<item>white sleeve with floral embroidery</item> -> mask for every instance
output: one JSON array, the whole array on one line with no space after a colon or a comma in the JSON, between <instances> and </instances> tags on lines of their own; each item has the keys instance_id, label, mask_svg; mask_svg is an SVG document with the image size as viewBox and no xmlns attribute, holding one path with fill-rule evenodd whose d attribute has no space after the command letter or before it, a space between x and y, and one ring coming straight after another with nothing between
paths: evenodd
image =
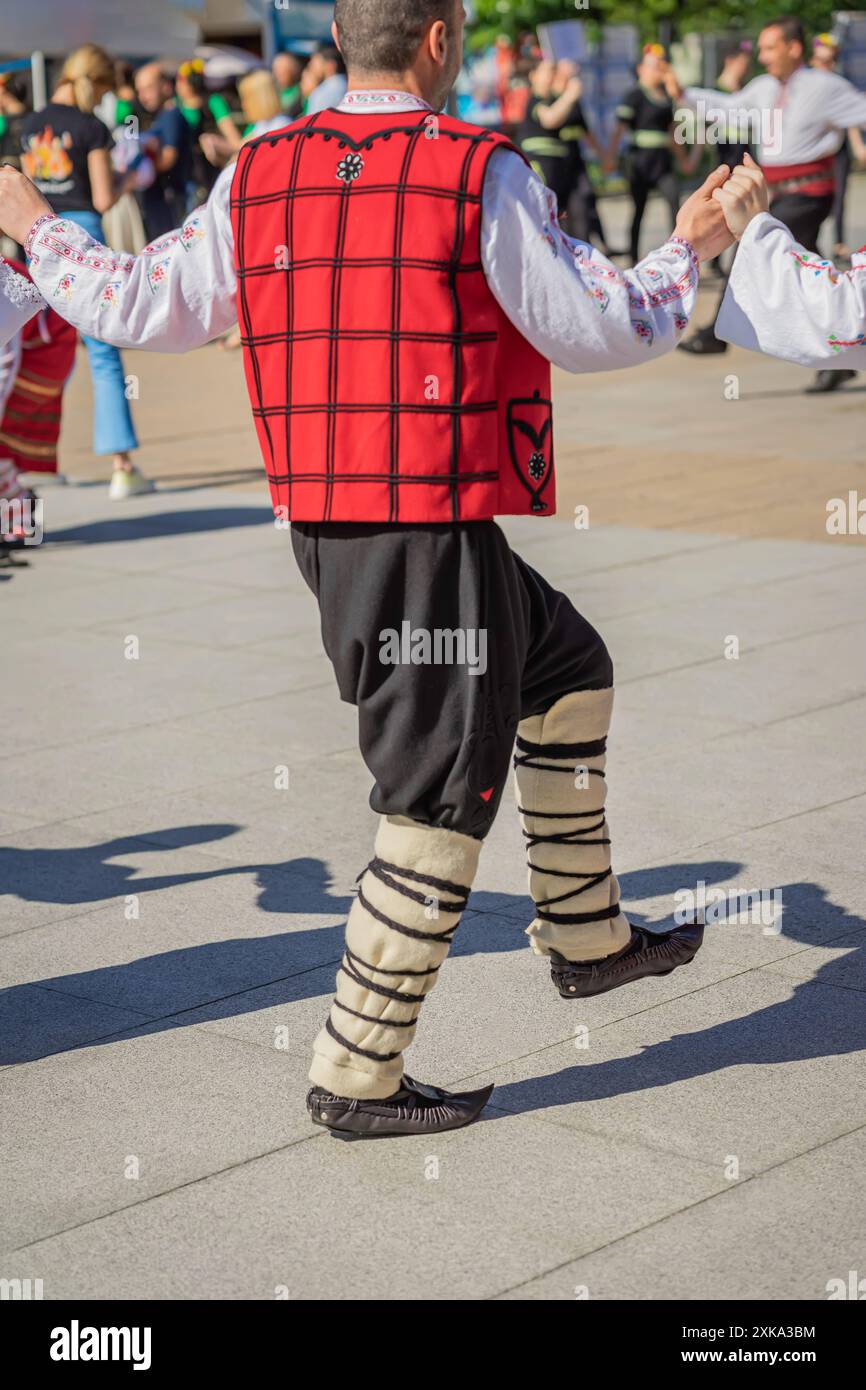
<instances>
[{"instance_id":1,"label":"white sleeve with floral embroidery","mask_svg":"<svg viewBox=\"0 0 866 1390\"><path fill-rule=\"evenodd\" d=\"M687 242L673 238L630 271L622 271L594 248L565 236L559 224L555 196L514 152L506 150L492 156L484 190L483 211L483 261L488 284L506 314L542 355L571 373L605 371L637 365L675 349L695 309L700 263Z\"/></svg>"},{"instance_id":2,"label":"white sleeve with floral embroidery","mask_svg":"<svg viewBox=\"0 0 866 1390\"><path fill-rule=\"evenodd\" d=\"M693 249L685 242L672 240L629 272L622 272L593 248L566 237L559 227L554 197L513 151L495 154L484 189L482 259L490 289L510 319L544 356L571 372L603 371L635 365L675 348L694 308L700 269ZM180 352L202 345L234 323L236 282L229 203L232 170L222 173L207 204L187 219L182 228L157 240L137 257L109 252L67 220L46 218L31 236L31 274L47 301L83 332L121 346Z\"/></svg>"},{"instance_id":3,"label":"white sleeve with floral embroidery","mask_svg":"<svg viewBox=\"0 0 866 1390\"><path fill-rule=\"evenodd\" d=\"M788 228L766 212L752 220L742 238L716 327L716 336L728 342L809 367L866 370L866 247L854 255L850 272L841 273L829 262L799 246Z\"/></svg>"},{"instance_id":4,"label":"white sleeve with floral embroidery","mask_svg":"<svg viewBox=\"0 0 866 1390\"><path fill-rule=\"evenodd\" d=\"M15 339L27 322L45 306L42 296L26 278L17 272L0 257L0 348L4 347ZM7 389L3 384L9 374L0 367L0 414ZM4 361L8 362L8 355L4 355Z\"/></svg>"},{"instance_id":5,"label":"white sleeve with floral embroidery","mask_svg":"<svg viewBox=\"0 0 866 1390\"><path fill-rule=\"evenodd\" d=\"M229 200L233 169L226 169L217 181L208 203L189 216L182 227L157 239L136 256L112 251L96 242L75 224L62 218L38 220L29 242L30 271L36 285L54 309L84 333L121 347L180 353L201 346L230 328L236 320L235 275Z\"/></svg>"}]
</instances>

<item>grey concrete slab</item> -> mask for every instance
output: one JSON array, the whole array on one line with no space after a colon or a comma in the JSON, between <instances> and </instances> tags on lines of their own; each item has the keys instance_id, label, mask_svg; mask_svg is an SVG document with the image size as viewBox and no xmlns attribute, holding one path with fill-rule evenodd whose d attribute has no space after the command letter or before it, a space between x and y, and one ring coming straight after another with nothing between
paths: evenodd
<instances>
[{"instance_id":1,"label":"grey concrete slab","mask_svg":"<svg viewBox=\"0 0 866 1390\"><path fill-rule=\"evenodd\" d=\"M777 961L765 968L769 972L797 980L811 980L825 985L861 991L866 989L866 927L848 932L828 942Z\"/></svg>"},{"instance_id":2,"label":"grey concrete slab","mask_svg":"<svg viewBox=\"0 0 866 1390\"><path fill-rule=\"evenodd\" d=\"M145 1022L147 1016L138 1010L97 1003L93 1000L29 985L6 989L5 982L0 991L0 1035L2 1039L0 1095L8 1096L5 1086L7 1077L14 1072L14 1062L65 1053L100 1039L112 1038L127 1027L137 1028ZM13 1109L4 1109L4 1129L10 1134L13 1123Z\"/></svg>"},{"instance_id":3,"label":"grey concrete slab","mask_svg":"<svg viewBox=\"0 0 866 1390\"><path fill-rule=\"evenodd\" d=\"M866 796L850 795L841 796L813 809L781 817L751 831L749 840L764 857L773 854L800 856L806 877L817 871L840 875L863 874L863 827L866 820ZM737 854L740 844L740 836L729 836L719 845L723 851ZM866 906L866 890L860 902Z\"/></svg>"},{"instance_id":4,"label":"grey concrete slab","mask_svg":"<svg viewBox=\"0 0 866 1390\"><path fill-rule=\"evenodd\" d=\"M270 760L270 766L287 765L291 768L307 760L324 761L340 753L348 754L354 763L360 763L356 710L339 699L332 672L329 668L322 673L323 684L300 691L294 689L274 696L203 712L172 721L170 728L185 735L207 739L213 747L223 748L232 742L252 758ZM287 669L297 676L296 663L286 660Z\"/></svg>"},{"instance_id":5,"label":"grey concrete slab","mask_svg":"<svg viewBox=\"0 0 866 1390\"><path fill-rule=\"evenodd\" d=\"M78 630L101 624L122 623L124 635L132 618L139 622L159 614L166 615L180 608L194 607L206 614L217 613L235 597L229 588L216 582L191 582L160 574L130 576L122 573L107 579L101 571L64 566L59 574L56 556L41 551L34 559L25 584L19 585L15 595L15 619L22 626L24 640L31 640L36 626L44 638L48 618L51 630ZM153 623L148 623L147 632L153 632Z\"/></svg>"},{"instance_id":6,"label":"grey concrete slab","mask_svg":"<svg viewBox=\"0 0 866 1390\"><path fill-rule=\"evenodd\" d=\"M97 1219L305 1137L311 1128L303 1104L304 1075L300 1064L283 1052L248 1047L241 1042L191 1030L169 1033L136 1031L130 1040L116 1034L100 1043L72 1045L74 1049L26 1068L6 1068L0 1075L5 1120L0 1142L5 1180L0 1196L2 1248L7 1251Z\"/></svg>"},{"instance_id":7,"label":"grey concrete slab","mask_svg":"<svg viewBox=\"0 0 866 1390\"><path fill-rule=\"evenodd\" d=\"M796 1300L823 1301L842 1284L847 1288L851 1269L862 1275L866 1222L862 1197L862 1175L866 1158L866 1141L862 1128L744 1182L730 1182L723 1192L577 1261L556 1268L540 1279L523 1281L500 1296L509 1300L572 1300L576 1297L621 1300Z\"/></svg>"},{"instance_id":8,"label":"grey concrete slab","mask_svg":"<svg viewBox=\"0 0 866 1390\"><path fill-rule=\"evenodd\" d=\"M182 869L163 855L157 862L175 871L161 879L155 864L152 877L141 882L172 884L168 887L142 892L134 906L139 915L130 921L128 899L120 898L101 908L0 938L0 981L6 994L32 985L165 1019L167 1028L189 1026L190 1018L173 1016L206 1005L208 1017L219 1019L259 1007L248 995L253 987L271 984L282 999L293 976L306 975L315 966L340 960L349 901L318 888L310 877L268 867L253 873L187 856ZM25 1055L14 1036L0 1038L0 1062L23 1061L40 1055L32 1038ZM134 893L137 880L127 886Z\"/></svg>"},{"instance_id":9,"label":"grey concrete slab","mask_svg":"<svg viewBox=\"0 0 866 1390\"><path fill-rule=\"evenodd\" d=\"M700 710L707 716L723 716L733 708L761 709L765 722L798 714L829 703L859 698L866 688L866 646L863 623L852 623L836 632L806 635L803 639L780 642L748 653L739 661L713 662L680 671L633 679L634 694L649 707L659 702L672 712ZM752 678L748 692L744 691L736 668L745 665Z\"/></svg>"},{"instance_id":10,"label":"grey concrete slab","mask_svg":"<svg viewBox=\"0 0 866 1390\"><path fill-rule=\"evenodd\" d=\"M578 1145L563 1129L518 1117L494 1115L471 1130L389 1144L344 1145L323 1135L44 1241L4 1259L4 1270L40 1270L47 1298L141 1296L219 1298L270 1298L283 1287L292 1299L475 1299L489 1297L516 1278L537 1272L718 1190L720 1181L703 1166L684 1160L673 1182L669 1169L637 1145L582 1136ZM340 1212L339 1240L323 1235L336 1210ZM595 1194L591 1204L578 1201L581 1192ZM503 1178L491 1184L493 1170Z\"/></svg>"},{"instance_id":11,"label":"grey concrete slab","mask_svg":"<svg viewBox=\"0 0 866 1390\"><path fill-rule=\"evenodd\" d=\"M257 590L239 595L221 594L218 601L196 599L193 605L181 599L184 580L174 579L172 584L178 601L171 611L158 612L137 620L142 640L150 638L181 643L185 646L238 650L262 643L287 644L290 638L295 638L288 650L297 653L308 643L317 653L320 647L318 611L311 594L283 593L276 604L272 594ZM128 615L123 615L122 621L115 617L93 624L94 630L103 633L128 631Z\"/></svg>"},{"instance_id":12,"label":"grey concrete slab","mask_svg":"<svg viewBox=\"0 0 866 1390\"><path fill-rule=\"evenodd\" d=\"M138 637L133 619L126 635L82 632L20 647L16 659L16 683L0 692L0 715L8 728L23 724L27 708L26 690L39 691L39 721L28 719L15 744L19 752L38 747L45 741L46 731L62 728L68 739L127 729L136 724L192 713L199 709L216 708L262 696L274 695L289 686L291 678L285 664L255 653L248 653L242 665L231 652L191 650L156 640L140 642L138 659L127 659L125 637Z\"/></svg>"},{"instance_id":13,"label":"grey concrete slab","mask_svg":"<svg viewBox=\"0 0 866 1390\"><path fill-rule=\"evenodd\" d=\"M247 776L206 783L199 791L142 799L124 808L123 827L128 836L171 846L185 827L204 827L197 845L199 852L246 865L313 861L313 873L318 876L320 863L326 863L337 892L346 893L371 857L378 819L367 806L372 779L355 753L351 757L316 760L313 772L307 760L288 761L288 788L276 787L273 768ZM79 818L69 830L84 841L109 842L118 824L115 811L96 813ZM208 835L208 827L216 827L216 834Z\"/></svg>"},{"instance_id":14,"label":"grey concrete slab","mask_svg":"<svg viewBox=\"0 0 866 1390\"><path fill-rule=\"evenodd\" d=\"M731 1154L738 1159L741 1175L752 1174L840 1136L858 1124L866 1124L866 1099L855 1078L861 1076L866 1048L866 1016L859 991L785 980L770 971L749 971L614 1024L596 1026L593 1001L579 1001L575 1020L588 1028L588 1046L555 1046L496 1072L498 1105L519 1114L536 1114L575 1129L614 1138L627 1134L631 1140L713 1164L720 1175Z\"/></svg>"},{"instance_id":15,"label":"grey concrete slab","mask_svg":"<svg viewBox=\"0 0 866 1390\"><path fill-rule=\"evenodd\" d=\"M45 740L50 746L13 754L4 761L4 790L13 806L26 805L32 818L44 823L77 818L95 812L123 807L133 801L153 802L154 793L163 795L186 791L194 792L225 777L272 775L275 764L242 737L225 741L217 763L213 758L213 743L206 735L165 722L100 736L95 728L93 737L64 741L64 728L46 732Z\"/></svg>"}]
</instances>

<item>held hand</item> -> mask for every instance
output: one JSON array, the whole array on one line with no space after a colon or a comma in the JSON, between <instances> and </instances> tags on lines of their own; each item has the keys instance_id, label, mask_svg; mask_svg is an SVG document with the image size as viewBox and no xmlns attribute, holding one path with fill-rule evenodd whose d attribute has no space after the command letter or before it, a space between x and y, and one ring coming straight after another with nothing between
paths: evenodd
<instances>
[{"instance_id":1,"label":"held hand","mask_svg":"<svg viewBox=\"0 0 866 1390\"><path fill-rule=\"evenodd\" d=\"M733 243L734 237L726 222L721 207L713 198L731 176L727 165L723 165L712 172L704 183L683 205L680 211L675 233L691 243L701 261L713 260Z\"/></svg>"},{"instance_id":2,"label":"held hand","mask_svg":"<svg viewBox=\"0 0 866 1390\"><path fill-rule=\"evenodd\" d=\"M750 155L745 154L744 164L736 168L728 182L714 191L713 197L723 211L728 228L737 239L741 238L751 221L759 214L769 210L769 192L766 180L762 172Z\"/></svg>"},{"instance_id":3,"label":"held hand","mask_svg":"<svg viewBox=\"0 0 866 1390\"><path fill-rule=\"evenodd\" d=\"M0 170L0 229L20 245L24 245L33 223L44 214L54 215L50 205L26 176L10 165L1 165Z\"/></svg>"},{"instance_id":4,"label":"held hand","mask_svg":"<svg viewBox=\"0 0 866 1390\"><path fill-rule=\"evenodd\" d=\"M583 84L582 79L576 75L569 79L564 90L564 94L567 94L574 102L581 98L583 91Z\"/></svg>"}]
</instances>

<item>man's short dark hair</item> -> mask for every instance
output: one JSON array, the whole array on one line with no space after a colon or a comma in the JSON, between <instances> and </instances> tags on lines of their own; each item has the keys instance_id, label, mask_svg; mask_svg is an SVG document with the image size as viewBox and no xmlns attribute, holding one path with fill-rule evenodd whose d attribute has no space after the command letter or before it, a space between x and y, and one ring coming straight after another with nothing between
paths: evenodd
<instances>
[{"instance_id":1,"label":"man's short dark hair","mask_svg":"<svg viewBox=\"0 0 866 1390\"><path fill-rule=\"evenodd\" d=\"M798 42L801 44L804 54L807 46L807 41L805 28L801 20L794 16L782 16L768 21L764 26L764 30L773 28L780 30L786 43Z\"/></svg>"},{"instance_id":2,"label":"man's short dark hair","mask_svg":"<svg viewBox=\"0 0 866 1390\"><path fill-rule=\"evenodd\" d=\"M430 26L438 20L449 22L455 11L455 0L335 0L335 18L341 47L348 68L358 71L402 73L411 67L421 43Z\"/></svg>"}]
</instances>

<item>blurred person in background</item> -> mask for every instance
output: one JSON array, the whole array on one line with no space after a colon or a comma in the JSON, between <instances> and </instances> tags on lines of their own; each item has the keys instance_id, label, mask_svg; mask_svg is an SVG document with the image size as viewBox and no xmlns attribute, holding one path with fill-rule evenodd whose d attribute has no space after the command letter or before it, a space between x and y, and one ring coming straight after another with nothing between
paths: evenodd
<instances>
[{"instance_id":1,"label":"blurred person in background","mask_svg":"<svg viewBox=\"0 0 866 1390\"><path fill-rule=\"evenodd\" d=\"M20 168L21 148L21 125L28 108L23 98L24 93L12 74L0 73L0 163L10 163ZM0 238L0 255L5 254L19 261L23 256L23 250L7 238Z\"/></svg>"},{"instance_id":2,"label":"blurred person in background","mask_svg":"<svg viewBox=\"0 0 866 1390\"><path fill-rule=\"evenodd\" d=\"M238 87L243 113L247 123L243 135L244 144L270 132L284 128L289 120L281 109L280 95L272 73L265 69L256 69L239 80ZM236 325L217 343L222 350L235 351L243 344L240 329ZM235 156L227 147L216 153L225 165Z\"/></svg>"},{"instance_id":3,"label":"blurred person in background","mask_svg":"<svg viewBox=\"0 0 866 1390\"><path fill-rule=\"evenodd\" d=\"M279 94L281 109L290 120L301 114L303 103L301 88L301 81L304 65L298 55L282 50L273 58L272 73Z\"/></svg>"},{"instance_id":4,"label":"blurred person in background","mask_svg":"<svg viewBox=\"0 0 866 1390\"><path fill-rule=\"evenodd\" d=\"M102 49L87 43L71 53L64 64L57 89L46 107L25 117L21 124L22 168L59 214L83 228L89 235L104 241L102 218L127 188L126 182L115 178L111 162L112 136L107 126L94 114L94 108L114 86L114 63ZM84 335L93 386L94 408L93 450L99 456L110 456L114 463L109 496L116 501L153 490L153 485L133 463L129 454L139 446L125 389L125 374L119 350L92 337ZM76 272L71 269L64 293L71 294Z\"/></svg>"},{"instance_id":5,"label":"blurred person in background","mask_svg":"<svg viewBox=\"0 0 866 1390\"><path fill-rule=\"evenodd\" d=\"M22 121L29 111L23 97L23 92L10 73L0 73L0 160L13 163L16 167L20 167L21 142L20 135Z\"/></svg>"},{"instance_id":6,"label":"blurred person in background","mask_svg":"<svg viewBox=\"0 0 866 1390\"><path fill-rule=\"evenodd\" d=\"M797 16L782 16L766 24L759 35L759 60L765 71L750 81L740 92L732 94L693 86L683 91L672 71L667 75L674 98L695 107L704 102L713 107L739 107L761 120L761 166L770 190L772 215L788 227L798 244L816 256L821 227L834 208L836 185L835 161L841 138L854 126L866 125L866 95L835 71L806 65L807 41L803 23ZM717 338L713 321L680 346L693 354L725 353L728 343ZM834 392L857 374L853 369L830 370L822 368L806 390L810 394Z\"/></svg>"},{"instance_id":7,"label":"blurred person in background","mask_svg":"<svg viewBox=\"0 0 866 1390\"><path fill-rule=\"evenodd\" d=\"M630 236L630 253L632 264L638 263L641 228L650 193L657 191L667 204L671 229L676 224L680 203L680 183L674 165L674 154L683 172L689 172L688 161L682 147L673 141L674 109L664 49L658 44L647 44L636 70L638 84L627 93L616 109L616 124L611 138L606 166L606 172L614 172L623 139L629 137L628 178L634 210Z\"/></svg>"},{"instance_id":8,"label":"blurred person in background","mask_svg":"<svg viewBox=\"0 0 866 1390\"><path fill-rule=\"evenodd\" d=\"M116 60L114 65L115 75L114 95L115 99L113 118L109 123L116 127L124 124L132 115L140 120L144 113L138 102L135 90L133 65L123 60Z\"/></svg>"},{"instance_id":9,"label":"blurred person in background","mask_svg":"<svg viewBox=\"0 0 866 1390\"><path fill-rule=\"evenodd\" d=\"M192 189L188 206L190 210L206 201L219 172L208 151L213 148L210 137L221 135L223 146L236 153L242 142L240 133L232 115L231 108L224 96L218 93L209 94L206 87L203 60L193 59L180 64L176 80L176 105L188 124L192 141Z\"/></svg>"},{"instance_id":10,"label":"blurred person in background","mask_svg":"<svg viewBox=\"0 0 866 1390\"><path fill-rule=\"evenodd\" d=\"M579 96L566 117L565 124L558 130L558 138L568 147L573 175L573 185L567 203L567 223L569 234L581 241L589 243L594 240L607 255L607 244L599 212L595 189L584 159L583 146L587 144L602 165L605 158L605 151L591 129ZM554 98L559 98L568 88L574 78L581 83L581 97L583 93L578 65L570 60L561 60L556 66L553 88Z\"/></svg>"},{"instance_id":11,"label":"blurred person in background","mask_svg":"<svg viewBox=\"0 0 866 1390\"><path fill-rule=\"evenodd\" d=\"M730 94L739 93L748 82L752 66L753 46L751 40L739 40L729 46L724 52L722 71L717 80L719 90ZM744 139L737 120L733 115L729 121L725 140L717 145L718 164L725 164L732 170L743 162L744 154L752 152L748 138Z\"/></svg>"},{"instance_id":12,"label":"blurred person in background","mask_svg":"<svg viewBox=\"0 0 866 1390\"><path fill-rule=\"evenodd\" d=\"M188 191L192 176L192 137L189 125L176 103L173 81L157 62L142 66L135 74L135 90L140 105L152 120L143 138L143 147L154 162L156 174L153 184L140 193L140 204L148 238L152 241L178 226L186 216Z\"/></svg>"},{"instance_id":13,"label":"blurred person in background","mask_svg":"<svg viewBox=\"0 0 866 1390\"><path fill-rule=\"evenodd\" d=\"M283 109L277 85L271 73L263 68L250 72L239 80L238 89L243 114L246 122L243 132L243 143L275 130L284 128L290 122Z\"/></svg>"},{"instance_id":14,"label":"blurred person in background","mask_svg":"<svg viewBox=\"0 0 866 1390\"><path fill-rule=\"evenodd\" d=\"M21 507L39 500L20 475L27 473L57 474L57 447L61 424L64 387L73 369L77 339L77 331L46 304L0 351L0 552L23 547L31 517ZM21 262L0 258L0 276L7 280L10 269L29 280L29 273Z\"/></svg>"},{"instance_id":15,"label":"blurred person in background","mask_svg":"<svg viewBox=\"0 0 866 1390\"><path fill-rule=\"evenodd\" d=\"M833 255L838 258L849 257L851 253L845 234L845 213L848 185L853 162L862 168L866 162L866 143L859 128L855 126L847 131L834 161L835 183L834 203L832 212L835 238ZM813 40L812 59L811 66L815 69L832 73L837 71L840 47L838 39L830 33L822 33Z\"/></svg>"},{"instance_id":16,"label":"blurred person in background","mask_svg":"<svg viewBox=\"0 0 866 1390\"><path fill-rule=\"evenodd\" d=\"M348 86L344 61L338 48L332 45L323 45L311 58L301 78L301 90L304 97L304 110L307 115L338 106L345 96Z\"/></svg>"},{"instance_id":17,"label":"blurred person in background","mask_svg":"<svg viewBox=\"0 0 866 1390\"><path fill-rule=\"evenodd\" d=\"M557 69L553 62L545 59L535 65L530 74L531 93L524 118L518 131L517 144L543 182L555 193L561 215L566 212L570 195L575 186L577 165L573 144L560 138L561 132L570 122L573 128L576 119L583 125L580 103L582 84L574 68L557 95L554 90Z\"/></svg>"}]
</instances>

